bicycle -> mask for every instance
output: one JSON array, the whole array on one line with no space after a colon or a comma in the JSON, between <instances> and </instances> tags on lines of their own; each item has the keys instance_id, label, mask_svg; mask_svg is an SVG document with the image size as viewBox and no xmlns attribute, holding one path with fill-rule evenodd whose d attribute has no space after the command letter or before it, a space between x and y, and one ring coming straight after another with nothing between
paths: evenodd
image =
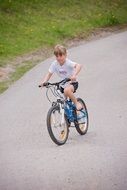
<instances>
[{"instance_id":1,"label":"bicycle","mask_svg":"<svg viewBox=\"0 0 127 190\"><path fill-rule=\"evenodd\" d=\"M88 127L89 122L88 113L85 102L80 98L77 98L77 101L82 105L82 109L80 110L76 110L76 107L73 102L69 98L65 98L63 94L61 92L61 87L60 85L70 81L69 77L59 82L53 83L48 83L50 82L44 83L44 85L47 89L46 94L47 98L51 103L52 105L47 114L47 128L50 136L54 143L58 144L56 145L61 145L65 144L68 138L69 132L69 127L75 127L77 131L80 135L84 135L87 133ZM57 99L57 100L52 102L49 97L48 95L49 89L50 89L52 93ZM41 87L40 84L39 87Z\"/></svg>"}]
</instances>

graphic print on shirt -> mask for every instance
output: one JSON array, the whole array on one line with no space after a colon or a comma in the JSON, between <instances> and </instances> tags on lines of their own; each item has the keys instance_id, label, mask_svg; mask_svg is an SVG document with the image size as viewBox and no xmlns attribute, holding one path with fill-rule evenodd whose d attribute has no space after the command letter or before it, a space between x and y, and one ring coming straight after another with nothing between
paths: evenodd
<instances>
[{"instance_id":1,"label":"graphic print on shirt","mask_svg":"<svg viewBox=\"0 0 127 190\"><path fill-rule=\"evenodd\" d=\"M59 69L59 74L65 75L66 76L67 75L67 71L63 69Z\"/></svg>"}]
</instances>

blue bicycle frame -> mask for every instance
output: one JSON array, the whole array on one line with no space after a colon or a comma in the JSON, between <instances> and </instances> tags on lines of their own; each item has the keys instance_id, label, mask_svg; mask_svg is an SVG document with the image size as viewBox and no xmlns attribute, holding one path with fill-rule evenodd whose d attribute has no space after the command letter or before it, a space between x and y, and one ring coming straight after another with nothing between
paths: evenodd
<instances>
[{"instance_id":1,"label":"blue bicycle frame","mask_svg":"<svg viewBox=\"0 0 127 190\"><path fill-rule=\"evenodd\" d=\"M67 117L69 121L70 122L74 122L79 120L85 117L86 117L86 113L82 110L80 111L82 114L82 116L80 116L81 114L78 116L77 117L76 111L76 107L74 103L69 99L70 100L67 100L66 99L64 108L65 114Z\"/></svg>"}]
</instances>

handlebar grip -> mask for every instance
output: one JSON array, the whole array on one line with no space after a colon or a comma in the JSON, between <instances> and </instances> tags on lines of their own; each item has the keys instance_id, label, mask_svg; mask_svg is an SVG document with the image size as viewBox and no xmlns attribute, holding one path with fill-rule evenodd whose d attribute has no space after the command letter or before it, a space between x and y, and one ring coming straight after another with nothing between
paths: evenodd
<instances>
[{"instance_id":1,"label":"handlebar grip","mask_svg":"<svg viewBox=\"0 0 127 190\"><path fill-rule=\"evenodd\" d=\"M45 82L44 84L43 82L43 86L47 87L49 84L49 82Z\"/></svg>"},{"instance_id":2,"label":"handlebar grip","mask_svg":"<svg viewBox=\"0 0 127 190\"><path fill-rule=\"evenodd\" d=\"M39 88L43 87L47 87L50 83L49 82L45 82L45 83L42 84L44 85L38 85Z\"/></svg>"}]
</instances>

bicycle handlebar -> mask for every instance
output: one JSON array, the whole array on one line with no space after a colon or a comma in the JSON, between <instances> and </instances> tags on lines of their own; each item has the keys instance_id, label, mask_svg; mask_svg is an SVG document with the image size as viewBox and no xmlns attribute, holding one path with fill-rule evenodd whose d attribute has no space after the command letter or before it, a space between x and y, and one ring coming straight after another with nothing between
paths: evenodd
<instances>
[{"instance_id":1,"label":"bicycle handlebar","mask_svg":"<svg viewBox=\"0 0 127 190\"><path fill-rule=\"evenodd\" d=\"M71 79L69 78L65 78L65 79L59 82L53 83L51 83L47 82L42 85L46 87L50 86L48 85L54 86L52 85L56 86L60 86L58 85L62 83L65 84L67 82L71 81ZM39 88L42 87L41 85L38 86Z\"/></svg>"}]
</instances>

